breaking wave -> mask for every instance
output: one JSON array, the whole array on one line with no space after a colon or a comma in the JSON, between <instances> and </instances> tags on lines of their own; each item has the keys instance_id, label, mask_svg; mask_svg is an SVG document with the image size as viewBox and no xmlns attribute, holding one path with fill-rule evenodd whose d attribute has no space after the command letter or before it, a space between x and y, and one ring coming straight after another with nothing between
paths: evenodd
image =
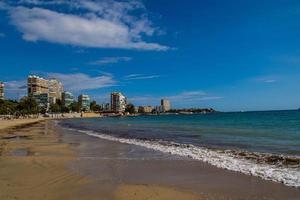
<instances>
[{"instance_id":1,"label":"breaking wave","mask_svg":"<svg viewBox=\"0 0 300 200\"><path fill-rule=\"evenodd\" d=\"M253 176L256 176L266 180L282 183L287 186L300 187L300 157L294 156L279 155L263 153L251 152L236 150L226 150L210 149L205 147L201 147L190 144L183 144L159 140L147 140L135 139L121 138L93 131L68 128L70 130L77 131L98 138L128 144L136 145L166 153L187 157L205 162L217 167Z\"/></svg>"}]
</instances>

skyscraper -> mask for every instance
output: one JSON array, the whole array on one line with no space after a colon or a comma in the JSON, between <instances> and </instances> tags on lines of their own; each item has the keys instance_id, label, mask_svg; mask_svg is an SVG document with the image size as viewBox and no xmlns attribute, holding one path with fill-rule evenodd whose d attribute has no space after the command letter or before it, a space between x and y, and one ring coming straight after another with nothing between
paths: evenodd
<instances>
[{"instance_id":1,"label":"skyscraper","mask_svg":"<svg viewBox=\"0 0 300 200\"><path fill-rule=\"evenodd\" d=\"M80 110L83 111L89 111L90 109L90 97L87 95L81 94L78 98L78 102L80 106Z\"/></svg>"},{"instance_id":2,"label":"skyscraper","mask_svg":"<svg viewBox=\"0 0 300 200\"><path fill-rule=\"evenodd\" d=\"M52 78L48 81L49 91L49 97L50 103L51 103L55 104L57 100L61 100L62 98L63 87L62 83L57 80L57 79Z\"/></svg>"},{"instance_id":3,"label":"skyscraper","mask_svg":"<svg viewBox=\"0 0 300 200\"><path fill-rule=\"evenodd\" d=\"M114 112L124 112L127 104L127 100L125 96L122 93L118 92L115 92L111 93L111 110Z\"/></svg>"},{"instance_id":4,"label":"skyscraper","mask_svg":"<svg viewBox=\"0 0 300 200\"><path fill-rule=\"evenodd\" d=\"M167 112L168 111L171 109L170 101L166 99L162 99L161 102L161 104L163 112Z\"/></svg>"},{"instance_id":5,"label":"skyscraper","mask_svg":"<svg viewBox=\"0 0 300 200\"><path fill-rule=\"evenodd\" d=\"M62 93L62 103L64 106L69 107L74 101L74 97L72 93L68 92L67 93L66 91Z\"/></svg>"},{"instance_id":6,"label":"skyscraper","mask_svg":"<svg viewBox=\"0 0 300 200\"><path fill-rule=\"evenodd\" d=\"M49 81L41 77L30 75L27 80L28 91L28 95L29 97L33 97L37 102L39 105L39 107L44 107L47 111L49 107Z\"/></svg>"},{"instance_id":7,"label":"skyscraper","mask_svg":"<svg viewBox=\"0 0 300 200\"><path fill-rule=\"evenodd\" d=\"M2 82L0 82L0 99L4 100L4 83Z\"/></svg>"},{"instance_id":8,"label":"skyscraper","mask_svg":"<svg viewBox=\"0 0 300 200\"><path fill-rule=\"evenodd\" d=\"M36 76L28 76L28 96L38 95L40 94L49 93L49 81L43 78Z\"/></svg>"}]
</instances>

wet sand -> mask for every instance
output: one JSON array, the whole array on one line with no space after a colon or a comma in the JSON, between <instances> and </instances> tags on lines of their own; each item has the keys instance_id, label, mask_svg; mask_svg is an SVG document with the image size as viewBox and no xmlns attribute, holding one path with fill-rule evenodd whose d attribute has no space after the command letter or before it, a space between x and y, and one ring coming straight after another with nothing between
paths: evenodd
<instances>
[{"instance_id":1,"label":"wet sand","mask_svg":"<svg viewBox=\"0 0 300 200\"><path fill-rule=\"evenodd\" d=\"M26 125L38 122L43 120L45 120L41 118L37 118L35 119L21 119L5 120L0 120L0 130L1 130L14 127L19 126Z\"/></svg>"},{"instance_id":2,"label":"wet sand","mask_svg":"<svg viewBox=\"0 0 300 200\"><path fill-rule=\"evenodd\" d=\"M43 122L25 125L13 128L0 130L0 200L22 199L26 200L30 199L34 200L47 199L45 200L72 199L86 199L90 200L97 199L130 199L134 200L151 199L155 200L162 199L175 199L175 198L192 200L201 198L191 193L168 187L164 187L152 185L128 184L103 184L84 172L89 172L88 168L81 171L76 166L77 161L81 159L81 146L89 147L85 140L75 141L79 138L74 138L72 133L66 133L56 128L53 121L43 121ZM105 172L100 169L96 174L105 176ZM66 135L70 134L71 138ZM116 174L111 178L115 178Z\"/></svg>"},{"instance_id":3,"label":"wet sand","mask_svg":"<svg viewBox=\"0 0 300 200\"><path fill-rule=\"evenodd\" d=\"M288 187L280 184L216 168L202 162L163 153L136 146L103 140L80 133L63 129L57 126L55 121L46 121L29 125L23 127L0 130L0 199L8 200L13 199L86 199L91 200L96 199L121 200L125 199L140 200L197 199L220 200L255 199L284 199L288 200L299 199L300 189Z\"/></svg>"}]
</instances>

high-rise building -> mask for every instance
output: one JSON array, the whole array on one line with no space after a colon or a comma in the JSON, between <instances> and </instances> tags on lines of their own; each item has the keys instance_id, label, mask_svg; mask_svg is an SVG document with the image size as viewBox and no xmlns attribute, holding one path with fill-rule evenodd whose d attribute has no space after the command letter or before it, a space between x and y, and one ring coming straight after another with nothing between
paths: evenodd
<instances>
[{"instance_id":1,"label":"high-rise building","mask_svg":"<svg viewBox=\"0 0 300 200\"><path fill-rule=\"evenodd\" d=\"M47 111L49 108L49 81L43 78L38 76L30 75L27 80L28 91L28 95L29 97L33 97L37 102L39 106L45 108Z\"/></svg>"},{"instance_id":2,"label":"high-rise building","mask_svg":"<svg viewBox=\"0 0 300 200\"><path fill-rule=\"evenodd\" d=\"M4 100L4 83L2 82L0 82L0 99Z\"/></svg>"},{"instance_id":3,"label":"high-rise building","mask_svg":"<svg viewBox=\"0 0 300 200\"><path fill-rule=\"evenodd\" d=\"M80 108L81 111L89 111L90 109L90 97L87 95L82 94L78 97L78 101Z\"/></svg>"},{"instance_id":4,"label":"high-rise building","mask_svg":"<svg viewBox=\"0 0 300 200\"><path fill-rule=\"evenodd\" d=\"M114 92L112 93L111 94L111 110L114 112L124 112L126 108L127 103L127 99L126 98L122 93L118 92Z\"/></svg>"},{"instance_id":5,"label":"high-rise building","mask_svg":"<svg viewBox=\"0 0 300 200\"><path fill-rule=\"evenodd\" d=\"M41 94L49 93L49 81L43 78L36 76L28 76L28 96L31 96Z\"/></svg>"},{"instance_id":6,"label":"high-rise building","mask_svg":"<svg viewBox=\"0 0 300 200\"><path fill-rule=\"evenodd\" d=\"M66 91L62 93L62 103L64 106L69 107L74 101L74 97L72 93L68 92L67 93Z\"/></svg>"},{"instance_id":7,"label":"high-rise building","mask_svg":"<svg viewBox=\"0 0 300 200\"><path fill-rule=\"evenodd\" d=\"M110 111L111 109L110 108L110 104L108 103L104 103L102 104L101 105L101 110L104 111Z\"/></svg>"},{"instance_id":8,"label":"high-rise building","mask_svg":"<svg viewBox=\"0 0 300 200\"><path fill-rule=\"evenodd\" d=\"M49 93L49 97L50 103L55 104L57 100L61 100L62 99L63 87L62 83L57 80L58 79L50 78L52 79L48 80Z\"/></svg>"},{"instance_id":9,"label":"high-rise building","mask_svg":"<svg viewBox=\"0 0 300 200\"><path fill-rule=\"evenodd\" d=\"M162 99L161 102L161 104L163 112L167 112L168 111L171 109L170 101L166 99Z\"/></svg>"},{"instance_id":10,"label":"high-rise building","mask_svg":"<svg viewBox=\"0 0 300 200\"><path fill-rule=\"evenodd\" d=\"M42 93L40 94L33 94L32 96L36 101L37 102L39 107L46 109L47 112L48 110L50 105L49 102L49 94L47 93Z\"/></svg>"},{"instance_id":11,"label":"high-rise building","mask_svg":"<svg viewBox=\"0 0 300 200\"><path fill-rule=\"evenodd\" d=\"M155 112L159 113L163 112L163 106L156 106L155 108Z\"/></svg>"}]
</instances>

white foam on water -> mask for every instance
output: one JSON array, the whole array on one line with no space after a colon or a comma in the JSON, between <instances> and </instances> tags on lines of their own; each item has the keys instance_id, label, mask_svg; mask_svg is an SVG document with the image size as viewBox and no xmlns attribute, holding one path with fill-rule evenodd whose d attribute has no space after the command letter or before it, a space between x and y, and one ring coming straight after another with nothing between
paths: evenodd
<instances>
[{"instance_id":1,"label":"white foam on water","mask_svg":"<svg viewBox=\"0 0 300 200\"><path fill-rule=\"evenodd\" d=\"M175 143L171 145L162 144L161 142L157 141L152 141L133 139L120 138L92 131L73 129L68 129L71 130L76 131L95 137L102 139L128 144L136 145L170 154L182 156L187 157L205 162L217 167L253 176L256 176L266 180L282 183L287 186L300 187L300 167L291 168L284 166L280 166L272 165L264 163L256 163L252 160L239 158L230 153L222 152L202 147L191 145L182 145Z\"/></svg>"}]
</instances>

